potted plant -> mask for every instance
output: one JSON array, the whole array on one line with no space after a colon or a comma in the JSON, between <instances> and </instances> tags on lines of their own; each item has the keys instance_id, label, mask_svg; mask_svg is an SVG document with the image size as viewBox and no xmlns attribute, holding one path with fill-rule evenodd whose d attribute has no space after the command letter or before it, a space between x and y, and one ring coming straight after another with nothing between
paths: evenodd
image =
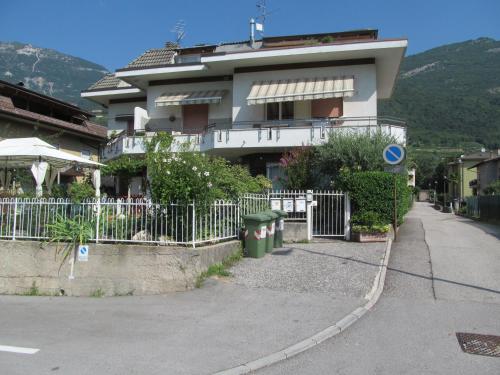
<instances>
[{"instance_id":1,"label":"potted plant","mask_svg":"<svg viewBox=\"0 0 500 375\"><path fill-rule=\"evenodd\" d=\"M365 212L361 212L355 215L351 218L352 226L352 237L353 241L362 242L386 242L391 226L381 221L380 216L376 213L372 211L367 211Z\"/></svg>"}]
</instances>

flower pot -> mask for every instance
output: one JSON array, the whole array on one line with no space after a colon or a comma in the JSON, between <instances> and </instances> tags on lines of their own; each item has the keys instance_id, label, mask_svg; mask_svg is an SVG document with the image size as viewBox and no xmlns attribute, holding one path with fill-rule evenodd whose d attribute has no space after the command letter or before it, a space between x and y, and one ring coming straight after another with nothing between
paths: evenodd
<instances>
[{"instance_id":1,"label":"flower pot","mask_svg":"<svg viewBox=\"0 0 500 375\"><path fill-rule=\"evenodd\" d=\"M388 237L388 233L369 233L357 232L353 232L352 235L352 240L356 242L362 242L360 243L369 242L384 242L386 241Z\"/></svg>"}]
</instances>

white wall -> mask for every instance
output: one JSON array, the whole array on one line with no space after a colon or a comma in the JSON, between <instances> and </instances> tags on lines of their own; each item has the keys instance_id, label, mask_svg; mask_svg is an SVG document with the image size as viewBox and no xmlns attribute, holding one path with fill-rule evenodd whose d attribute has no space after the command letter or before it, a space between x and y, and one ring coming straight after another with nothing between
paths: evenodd
<instances>
[{"instance_id":1,"label":"white wall","mask_svg":"<svg viewBox=\"0 0 500 375\"><path fill-rule=\"evenodd\" d=\"M233 110L232 115L233 121L260 121L264 120L264 105L247 105L246 99L250 92L253 81L266 80L290 79L341 76L355 76L354 87L356 91L355 96L348 98L344 98L344 117L377 116L376 68L375 64L359 65L321 68L301 69L244 73L235 74L233 78ZM303 104L299 108L301 116L308 113ZM297 111L297 104L295 108Z\"/></svg>"},{"instance_id":2,"label":"white wall","mask_svg":"<svg viewBox=\"0 0 500 375\"><path fill-rule=\"evenodd\" d=\"M108 137L114 131L118 133L127 129L127 123L124 121L115 121L115 116L120 115L129 115L134 116L134 107L140 107L146 110L146 102L134 102L132 103L125 103L109 104L108 109Z\"/></svg>"},{"instance_id":3,"label":"white wall","mask_svg":"<svg viewBox=\"0 0 500 375\"><path fill-rule=\"evenodd\" d=\"M228 90L220 104L209 104L209 120L214 122L218 120L226 120L230 121L232 114L232 81L219 81L215 82L205 82L157 86L152 86L148 88L147 93L148 100L147 105L148 114L156 128L172 128L182 130L182 106L169 106L155 107L155 100L160 96L166 93L175 93L195 91L218 90ZM168 119L173 114L177 119L173 122Z\"/></svg>"}]
</instances>

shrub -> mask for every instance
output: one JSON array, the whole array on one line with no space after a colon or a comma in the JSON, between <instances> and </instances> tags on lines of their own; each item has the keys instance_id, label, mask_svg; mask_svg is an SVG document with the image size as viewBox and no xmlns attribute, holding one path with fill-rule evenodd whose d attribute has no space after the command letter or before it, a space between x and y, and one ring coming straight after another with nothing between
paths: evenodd
<instances>
[{"instance_id":1,"label":"shrub","mask_svg":"<svg viewBox=\"0 0 500 375\"><path fill-rule=\"evenodd\" d=\"M311 187L311 182L313 178L311 173L312 169L312 163L314 155L313 149L303 146L304 147L295 148L285 153L280 160L280 166L285 170L286 178L282 185L289 189L307 189Z\"/></svg>"},{"instance_id":2,"label":"shrub","mask_svg":"<svg viewBox=\"0 0 500 375\"><path fill-rule=\"evenodd\" d=\"M171 135L162 132L156 134L147 146L146 159L152 196L155 201L163 203L173 201L188 203L194 200L198 207L205 207L217 199L234 199L244 193L251 192L256 193L271 185L270 181L263 176L253 178L245 167L238 165L232 165L224 159L210 157L192 150L189 144L181 145L180 152L171 152L171 146L173 139Z\"/></svg>"},{"instance_id":3,"label":"shrub","mask_svg":"<svg viewBox=\"0 0 500 375\"><path fill-rule=\"evenodd\" d=\"M500 179L489 184L484 190L484 194L487 195L500 195Z\"/></svg>"},{"instance_id":4,"label":"shrub","mask_svg":"<svg viewBox=\"0 0 500 375\"><path fill-rule=\"evenodd\" d=\"M378 216L379 224L384 224L391 223L393 219L393 196L394 178L392 174L385 172L373 171L375 172L344 172L339 175L335 182L335 186L344 191L349 192L355 217L359 217L374 222L374 213ZM396 175L397 206L398 216L398 224L403 223L403 218L410 208L412 200L411 193L411 188L407 186L407 180L406 176Z\"/></svg>"},{"instance_id":5,"label":"shrub","mask_svg":"<svg viewBox=\"0 0 500 375\"><path fill-rule=\"evenodd\" d=\"M69 197L72 200L77 203L80 203L86 199L95 197L95 191L92 185L88 181L78 182L75 181L69 185L67 192Z\"/></svg>"}]
</instances>

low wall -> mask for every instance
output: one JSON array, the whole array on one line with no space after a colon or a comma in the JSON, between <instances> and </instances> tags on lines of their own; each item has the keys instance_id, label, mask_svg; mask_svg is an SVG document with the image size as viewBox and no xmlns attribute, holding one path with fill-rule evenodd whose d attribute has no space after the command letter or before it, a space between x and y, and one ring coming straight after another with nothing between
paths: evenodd
<instances>
[{"instance_id":1,"label":"low wall","mask_svg":"<svg viewBox=\"0 0 500 375\"><path fill-rule=\"evenodd\" d=\"M303 242L307 241L307 222L295 222L285 221L284 231L283 236L283 240L286 242Z\"/></svg>"},{"instance_id":2,"label":"low wall","mask_svg":"<svg viewBox=\"0 0 500 375\"><path fill-rule=\"evenodd\" d=\"M159 294L190 289L194 287L196 278L212 264L220 262L240 248L240 241L231 241L195 249L183 247L152 246L117 244L90 244L88 262L76 261L74 267L74 279L69 280L70 270L69 256L60 268L62 255L57 253L55 244L47 244L31 241L0 241L0 294L25 294L35 284L40 294L56 295L61 294L76 296L87 296L102 293L106 296Z\"/></svg>"}]
</instances>

